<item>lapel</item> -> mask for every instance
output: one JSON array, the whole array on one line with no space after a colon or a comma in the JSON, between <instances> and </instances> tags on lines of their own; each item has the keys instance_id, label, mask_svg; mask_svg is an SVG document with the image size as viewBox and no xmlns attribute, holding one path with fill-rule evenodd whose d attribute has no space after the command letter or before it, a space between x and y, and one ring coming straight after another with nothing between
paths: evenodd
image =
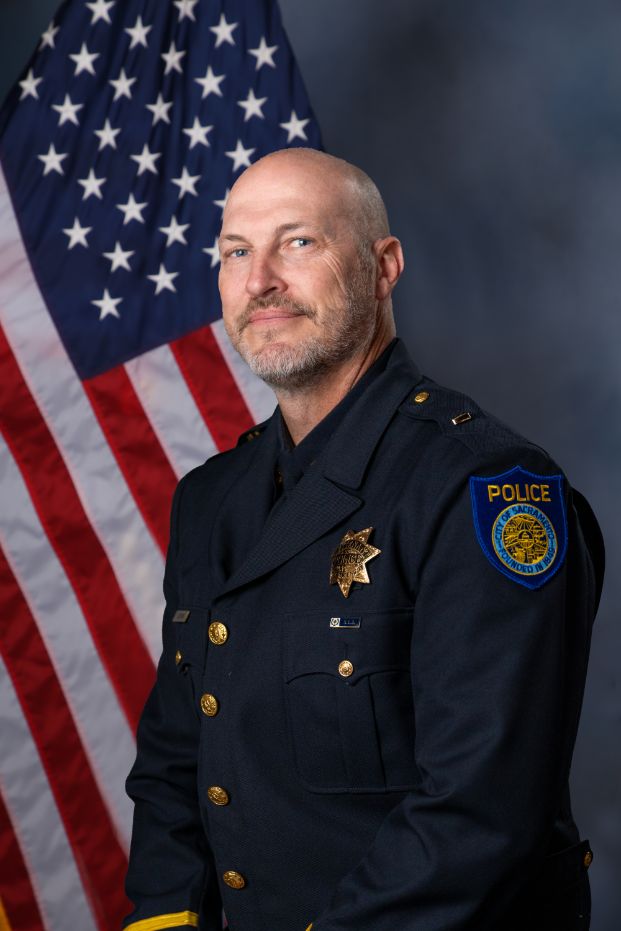
<instances>
[{"instance_id":1,"label":"lapel","mask_svg":"<svg viewBox=\"0 0 621 931\"><path fill-rule=\"evenodd\" d=\"M267 521L257 543L242 564L218 593L217 598L255 580L281 565L335 527L361 507L364 497L355 491L361 487L370 458L403 399L420 379L420 375L400 340L394 348L385 371L375 379L344 418L313 467L306 472L289 495L276 506ZM260 457L256 457L255 468L261 467ZM269 468L274 468L271 457Z\"/></svg>"}]
</instances>

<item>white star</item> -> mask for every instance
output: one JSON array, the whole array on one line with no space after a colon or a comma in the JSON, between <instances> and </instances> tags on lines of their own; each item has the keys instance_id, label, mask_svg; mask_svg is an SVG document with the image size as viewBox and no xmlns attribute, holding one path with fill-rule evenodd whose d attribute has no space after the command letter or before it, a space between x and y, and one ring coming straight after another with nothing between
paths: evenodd
<instances>
[{"instance_id":1,"label":"white star","mask_svg":"<svg viewBox=\"0 0 621 931\"><path fill-rule=\"evenodd\" d=\"M134 251L128 250L126 251L122 249L120 242L117 241L114 250L111 252L103 253L103 256L111 261L111 273L120 268L130 271L131 270L129 262L129 258L135 254Z\"/></svg>"},{"instance_id":2,"label":"white star","mask_svg":"<svg viewBox=\"0 0 621 931\"><path fill-rule=\"evenodd\" d=\"M109 80L109 82L115 89L113 101L115 101L123 96L131 100L131 85L136 82L136 77L128 78L125 72L125 69L121 69L118 79Z\"/></svg>"},{"instance_id":3,"label":"white star","mask_svg":"<svg viewBox=\"0 0 621 931\"><path fill-rule=\"evenodd\" d=\"M260 98L256 98L253 88L250 88L246 99L238 101L238 105L242 107L245 113L244 120L246 123L253 115L263 119L265 118L262 109L263 105L267 102L268 97Z\"/></svg>"},{"instance_id":4,"label":"white star","mask_svg":"<svg viewBox=\"0 0 621 931\"><path fill-rule=\"evenodd\" d=\"M62 175L64 174L61 164L62 160L67 157L68 153L57 153L53 144L51 143L47 154L38 155L38 157L44 164L44 176L53 171L57 172Z\"/></svg>"},{"instance_id":5,"label":"white star","mask_svg":"<svg viewBox=\"0 0 621 931\"><path fill-rule=\"evenodd\" d=\"M203 87L202 99L206 98L211 92L218 96L222 96L222 91L220 88L220 83L225 79L226 75L215 75L210 65L208 66L205 77L193 79Z\"/></svg>"},{"instance_id":6,"label":"white star","mask_svg":"<svg viewBox=\"0 0 621 931\"><path fill-rule=\"evenodd\" d=\"M158 273L154 275L148 275L147 278L156 284L155 295L157 295L163 290L169 290L173 292L177 292L172 280L177 277L179 273L175 272L168 272L165 268L164 264L160 264Z\"/></svg>"},{"instance_id":7,"label":"white star","mask_svg":"<svg viewBox=\"0 0 621 931\"><path fill-rule=\"evenodd\" d=\"M193 176L189 175L187 168L184 166L180 177L171 179L173 183L179 186L179 199L187 193L198 196L195 186L200 177L200 175Z\"/></svg>"},{"instance_id":8,"label":"white star","mask_svg":"<svg viewBox=\"0 0 621 931\"><path fill-rule=\"evenodd\" d=\"M45 47L55 48L55 37L61 27L55 26L52 20L47 29L42 34L39 46L39 50Z\"/></svg>"},{"instance_id":9,"label":"white star","mask_svg":"<svg viewBox=\"0 0 621 931\"><path fill-rule=\"evenodd\" d=\"M59 114L59 126L68 121L78 126L79 122L76 114L78 110L82 109L83 105L81 104L73 104L69 95L66 93L63 104L59 105L52 105L52 109L56 110Z\"/></svg>"},{"instance_id":10,"label":"white star","mask_svg":"<svg viewBox=\"0 0 621 931\"><path fill-rule=\"evenodd\" d=\"M79 244L85 247L88 247L87 238L88 234L92 231L92 227L83 227L81 226L78 218L74 218L74 223L72 227L63 229L63 232L69 237L68 250L72 249L75 245Z\"/></svg>"},{"instance_id":11,"label":"white star","mask_svg":"<svg viewBox=\"0 0 621 931\"><path fill-rule=\"evenodd\" d=\"M201 250L210 256L211 260L210 267L213 268L218 264L220 260L220 256L217 237L215 238L213 247L206 247Z\"/></svg>"},{"instance_id":12,"label":"white star","mask_svg":"<svg viewBox=\"0 0 621 931\"><path fill-rule=\"evenodd\" d=\"M267 45L264 35L261 39L258 47L254 49L248 49L248 53L256 57L255 70L259 70L263 65L267 65L274 68L276 67L272 57L279 47L276 45L271 47Z\"/></svg>"},{"instance_id":13,"label":"white star","mask_svg":"<svg viewBox=\"0 0 621 931\"><path fill-rule=\"evenodd\" d=\"M115 149L117 148L116 140L116 136L121 132L120 128L112 129L109 119L106 119L103 128L100 130L95 130L94 132L100 139L99 148L99 152L108 145Z\"/></svg>"},{"instance_id":14,"label":"white star","mask_svg":"<svg viewBox=\"0 0 621 931\"><path fill-rule=\"evenodd\" d=\"M135 46L140 45L146 48L148 47L147 40L147 36L153 25L145 25L142 20L142 16L138 16L135 25L132 27L126 27L124 31L130 35L131 39L130 50L134 48Z\"/></svg>"},{"instance_id":15,"label":"white star","mask_svg":"<svg viewBox=\"0 0 621 931\"><path fill-rule=\"evenodd\" d=\"M174 0L174 5L179 9L179 21L182 21L186 16L193 21L195 21L193 10L199 0Z\"/></svg>"},{"instance_id":16,"label":"white star","mask_svg":"<svg viewBox=\"0 0 621 931\"><path fill-rule=\"evenodd\" d=\"M254 153L255 149L254 148L244 149L241 139L238 139L235 150L225 152L226 156L233 160L233 170L237 171L241 166L250 167L250 156Z\"/></svg>"},{"instance_id":17,"label":"white star","mask_svg":"<svg viewBox=\"0 0 621 931\"><path fill-rule=\"evenodd\" d=\"M100 20L110 24L111 22L109 14L109 9L115 5L114 0L95 0L95 2L87 2L86 6L91 10L92 14L91 25L93 25Z\"/></svg>"},{"instance_id":18,"label":"white star","mask_svg":"<svg viewBox=\"0 0 621 931\"><path fill-rule=\"evenodd\" d=\"M166 234L167 237L166 248L175 242L178 242L187 245L187 241L184 234L185 230L189 228L189 224L178 224L175 216L173 216L170 221L170 225L158 228L161 232Z\"/></svg>"},{"instance_id":19,"label":"white star","mask_svg":"<svg viewBox=\"0 0 621 931\"><path fill-rule=\"evenodd\" d=\"M232 36L233 30L238 27L238 23L228 23L223 12L216 26L209 27L212 32L216 35L216 40L215 47L217 48L224 42L235 45L235 41Z\"/></svg>"},{"instance_id":20,"label":"white star","mask_svg":"<svg viewBox=\"0 0 621 931\"><path fill-rule=\"evenodd\" d=\"M303 140L307 140L307 136L303 128L310 122L309 118L302 120L298 118L295 110L292 110L290 120L279 124L281 128L287 130L288 134L287 142L291 142L294 138L299 138Z\"/></svg>"},{"instance_id":21,"label":"white star","mask_svg":"<svg viewBox=\"0 0 621 931\"><path fill-rule=\"evenodd\" d=\"M166 63L166 67L164 73L165 75L174 70L182 74L181 60L186 54L186 50L177 50L174 41L172 41L167 53L162 53L161 56Z\"/></svg>"},{"instance_id":22,"label":"white star","mask_svg":"<svg viewBox=\"0 0 621 931\"><path fill-rule=\"evenodd\" d=\"M100 188L106 182L106 178L97 178L94 173L94 169L90 169L88 176L84 179L79 179L78 183L83 186L84 190L82 199L85 200L92 195L100 199L103 197Z\"/></svg>"},{"instance_id":23,"label":"white star","mask_svg":"<svg viewBox=\"0 0 621 931\"><path fill-rule=\"evenodd\" d=\"M35 78L33 75L33 69L30 69L25 79L19 82L19 84L22 89L20 96L20 100L21 100L28 96L32 96L33 98L38 99L38 93L37 88L38 84L42 82L43 78Z\"/></svg>"},{"instance_id":24,"label":"white star","mask_svg":"<svg viewBox=\"0 0 621 931\"><path fill-rule=\"evenodd\" d=\"M214 200L213 202L216 206L220 207L223 212L225 207L230 193L230 189L228 187L225 192L224 197L220 200Z\"/></svg>"},{"instance_id":25,"label":"white star","mask_svg":"<svg viewBox=\"0 0 621 931\"><path fill-rule=\"evenodd\" d=\"M147 202L141 203L137 203L134 198L133 194L130 193L129 198L126 204L119 204L115 206L124 213L124 217L123 226L134 220L144 223L145 221L142 216L142 212L147 205Z\"/></svg>"},{"instance_id":26,"label":"white star","mask_svg":"<svg viewBox=\"0 0 621 931\"><path fill-rule=\"evenodd\" d=\"M166 123L170 124L170 119L168 115L168 111L172 107L173 103L172 101L168 102L163 101L162 94L159 92L156 102L153 104L146 105L146 108L150 110L153 114L152 123L153 126L157 124L160 120Z\"/></svg>"},{"instance_id":27,"label":"white star","mask_svg":"<svg viewBox=\"0 0 621 931\"><path fill-rule=\"evenodd\" d=\"M85 43L83 42L79 53L68 55L75 63L75 68L74 77L85 71L93 75L96 73L92 62L99 57L99 53L89 53Z\"/></svg>"},{"instance_id":28,"label":"white star","mask_svg":"<svg viewBox=\"0 0 621 931\"><path fill-rule=\"evenodd\" d=\"M156 174L158 173L155 165L156 160L161 157L161 153L157 153L151 152L146 144L144 144L142 152L139 154L130 156L132 160L136 161L139 167L138 172L138 176L142 175L146 170Z\"/></svg>"},{"instance_id":29,"label":"white star","mask_svg":"<svg viewBox=\"0 0 621 931\"><path fill-rule=\"evenodd\" d=\"M117 304L121 303L122 298L112 298L107 288L105 289L102 299L98 300L92 300L91 303L99 307L100 311L99 320L103 320L106 316L111 315L119 319L120 315L116 307Z\"/></svg>"},{"instance_id":30,"label":"white star","mask_svg":"<svg viewBox=\"0 0 621 931\"><path fill-rule=\"evenodd\" d=\"M188 135L191 139L190 146L191 150L195 145L200 144L208 147L209 143L206 137L209 132L213 129L213 125L201 125L197 117L195 117L192 127L183 129L183 133Z\"/></svg>"}]
</instances>

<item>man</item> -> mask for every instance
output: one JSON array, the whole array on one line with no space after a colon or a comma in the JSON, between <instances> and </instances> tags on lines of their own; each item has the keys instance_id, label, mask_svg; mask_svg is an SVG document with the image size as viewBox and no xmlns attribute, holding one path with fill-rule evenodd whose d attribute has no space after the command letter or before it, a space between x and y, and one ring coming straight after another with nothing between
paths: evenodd
<instances>
[{"instance_id":1,"label":"man","mask_svg":"<svg viewBox=\"0 0 621 931\"><path fill-rule=\"evenodd\" d=\"M234 185L222 219L220 284L225 325L234 345L255 372L275 389L279 406L270 420L243 436L237 448L214 458L182 479L174 499L165 585L164 647L156 684L139 726L138 757L127 784L136 807L127 891L136 906L125 929L220 928L222 907L233 931L402 931L585 929L589 926L588 843L581 842L569 808L568 775L583 690L591 626L599 596L603 558L598 528L588 506L545 453L482 411L472 400L422 378L395 335L390 297L404 266L400 242L390 235L382 199L370 179L355 167L316 151L295 149L274 153L251 166Z\"/></svg>"}]
</instances>

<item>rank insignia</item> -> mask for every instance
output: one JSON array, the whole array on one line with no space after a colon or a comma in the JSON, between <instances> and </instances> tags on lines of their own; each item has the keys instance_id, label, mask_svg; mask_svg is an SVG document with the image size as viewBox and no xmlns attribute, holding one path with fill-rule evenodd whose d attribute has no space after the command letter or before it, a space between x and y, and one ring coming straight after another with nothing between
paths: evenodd
<instances>
[{"instance_id":1,"label":"rank insignia","mask_svg":"<svg viewBox=\"0 0 621 931\"><path fill-rule=\"evenodd\" d=\"M370 527L358 532L348 531L332 554L330 577L330 584L337 584L345 598L349 596L351 586L355 582L369 584L370 580L367 569L366 563L381 553L379 549L369 544L368 539L374 528Z\"/></svg>"},{"instance_id":2,"label":"rank insignia","mask_svg":"<svg viewBox=\"0 0 621 931\"><path fill-rule=\"evenodd\" d=\"M559 570L565 558L567 546L567 524L562 475L537 475L518 466L500 475L487 477L470 477L470 487L475 529L479 543L486 557L503 574L530 589L540 588Z\"/></svg>"}]
</instances>

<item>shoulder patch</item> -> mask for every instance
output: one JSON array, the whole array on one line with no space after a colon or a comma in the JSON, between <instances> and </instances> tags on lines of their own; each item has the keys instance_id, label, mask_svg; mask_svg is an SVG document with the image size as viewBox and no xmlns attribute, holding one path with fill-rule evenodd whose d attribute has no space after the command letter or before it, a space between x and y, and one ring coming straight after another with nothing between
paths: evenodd
<instances>
[{"instance_id":1,"label":"shoulder patch","mask_svg":"<svg viewBox=\"0 0 621 931\"><path fill-rule=\"evenodd\" d=\"M500 572L527 588L539 589L562 567L567 551L567 528L566 511L563 490L564 478L561 474L549 475L537 475L517 466L510 470L495 476L470 478L470 488L475 529L479 543L486 557Z\"/></svg>"}]
</instances>

